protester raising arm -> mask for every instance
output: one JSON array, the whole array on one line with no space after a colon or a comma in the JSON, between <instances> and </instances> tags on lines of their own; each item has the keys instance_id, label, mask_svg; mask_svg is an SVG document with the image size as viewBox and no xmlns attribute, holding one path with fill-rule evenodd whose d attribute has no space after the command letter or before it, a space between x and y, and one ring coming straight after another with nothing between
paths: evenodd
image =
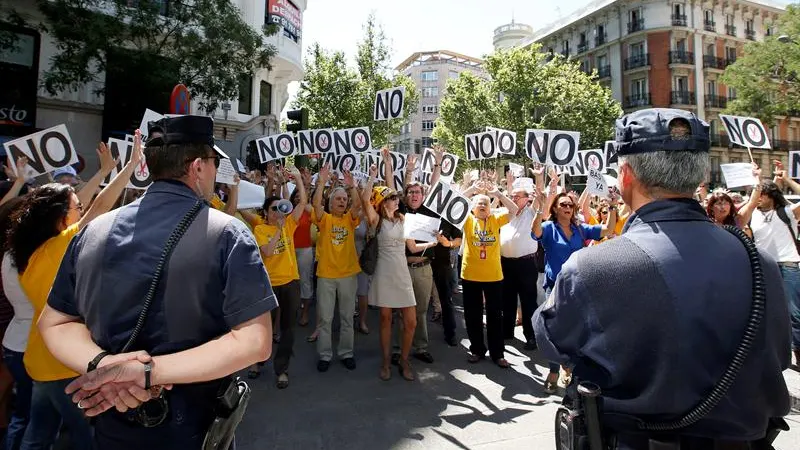
<instances>
[{"instance_id":1,"label":"protester raising arm","mask_svg":"<svg viewBox=\"0 0 800 450\"><path fill-rule=\"evenodd\" d=\"M749 201L737 211L737 215L740 226L747 226L750 222L753 213L758 206L760 200L761 188L762 188L761 183L757 183L754 187L750 194ZM754 165L753 175L759 180L761 179L761 169Z\"/></svg>"},{"instance_id":2,"label":"protester raising arm","mask_svg":"<svg viewBox=\"0 0 800 450\"><path fill-rule=\"evenodd\" d=\"M308 200L304 182L301 178L301 174L298 168L294 167L288 170L289 174L294 178L296 186L295 188L298 192L297 201L297 205L295 205L292 214L295 223L299 223L308 203Z\"/></svg>"},{"instance_id":3,"label":"protester raising arm","mask_svg":"<svg viewBox=\"0 0 800 450\"><path fill-rule=\"evenodd\" d=\"M347 188L352 199L352 204L350 210L351 217L354 219L358 219L361 212L362 204L361 197L359 194L357 185L350 171L346 170L343 173L344 178L344 182Z\"/></svg>"},{"instance_id":4,"label":"protester raising arm","mask_svg":"<svg viewBox=\"0 0 800 450\"><path fill-rule=\"evenodd\" d=\"M403 182L403 188L411 183L414 179L414 171L416 167L417 159L417 154L409 154L407 157L407 161L404 179Z\"/></svg>"},{"instance_id":5,"label":"protester raising arm","mask_svg":"<svg viewBox=\"0 0 800 450\"><path fill-rule=\"evenodd\" d=\"M431 178L430 186L436 186L441 176L442 167L441 167L444 155L444 151L442 147L436 144L433 148L435 162Z\"/></svg>"},{"instance_id":6,"label":"protester raising arm","mask_svg":"<svg viewBox=\"0 0 800 450\"><path fill-rule=\"evenodd\" d=\"M81 204L85 206L90 205L102 182L113 170L117 163L114 159L105 143L100 142L96 150L100 164L100 168L85 184L76 194Z\"/></svg>"},{"instance_id":7,"label":"protester raising arm","mask_svg":"<svg viewBox=\"0 0 800 450\"><path fill-rule=\"evenodd\" d=\"M323 193L326 185L330 177L330 165L324 165L319 172L316 187L312 201L312 205L314 209L314 214L317 220L321 219L326 214L323 205Z\"/></svg>"},{"instance_id":8,"label":"protester raising arm","mask_svg":"<svg viewBox=\"0 0 800 450\"><path fill-rule=\"evenodd\" d=\"M393 165L393 161L388 147L383 147L381 150L382 159L384 166L384 179L386 186L395 191L397 191L397 187L395 186L393 174L394 169Z\"/></svg>"},{"instance_id":9,"label":"protester raising arm","mask_svg":"<svg viewBox=\"0 0 800 450\"><path fill-rule=\"evenodd\" d=\"M535 199L532 203L531 207L534 213L534 218L531 225L531 232L536 239L542 238L542 218L545 206L545 202L547 201L547 197L544 191L537 191Z\"/></svg>"},{"instance_id":10,"label":"protester raising arm","mask_svg":"<svg viewBox=\"0 0 800 450\"><path fill-rule=\"evenodd\" d=\"M610 195L609 209L609 213L608 218L606 223L601 225L602 226L600 235L603 237L607 237L614 234L616 229L616 225L618 216L618 195L613 191Z\"/></svg>"},{"instance_id":11,"label":"protester raising arm","mask_svg":"<svg viewBox=\"0 0 800 450\"><path fill-rule=\"evenodd\" d=\"M228 186L228 192L227 203L226 201L224 212L229 215L233 216L236 214L238 206L238 202L239 186L240 178L238 174L234 174L234 184Z\"/></svg>"},{"instance_id":12,"label":"protester raising arm","mask_svg":"<svg viewBox=\"0 0 800 450\"><path fill-rule=\"evenodd\" d=\"M512 200L502 193L501 193L496 185L492 183L492 189L488 190L487 194L497 199L508 211L510 216L514 217L518 213L518 208L516 204Z\"/></svg>"},{"instance_id":13,"label":"protester raising arm","mask_svg":"<svg viewBox=\"0 0 800 450\"><path fill-rule=\"evenodd\" d=\"M8 192L0 201L0 206L15 197L19 195L19 193L26 182L25 173L25 167L28 161L26 157L23 157L16 161L17 174L13 184ZM13 176L13 173L8 165L4 166L6 173L9 177Z\"/></svg>"}]
</instances>

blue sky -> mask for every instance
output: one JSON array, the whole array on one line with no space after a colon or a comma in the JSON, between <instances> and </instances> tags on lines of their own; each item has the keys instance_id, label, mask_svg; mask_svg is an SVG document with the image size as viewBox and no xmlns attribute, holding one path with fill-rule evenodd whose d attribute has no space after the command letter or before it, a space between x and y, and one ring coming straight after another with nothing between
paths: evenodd
<instances>
[{"instance_id":1,"label":"blue sky","mask_svg":"<svg viewBox=\"0 0 800 450\"><path fill-rule=\"evenodd\" d=\"M304 56L309 45L318 40L325 48L344 51L349 56L355 55L357 43L362 35L362 26L370 12L375 12L378 21L383 27L393 49L392 62L394 66L417 51L446 49L472 56L480 57L492 51L493 32L496 27L511 22L512 14L516 22L531 25L536 30L588 4L589 0L419 0L309 0L303 22L303 38ZM289 91L293 98L297 88L294 82ZM772 0L778 3L787 4L787 0Z\"/></svg>"}]
</instances>

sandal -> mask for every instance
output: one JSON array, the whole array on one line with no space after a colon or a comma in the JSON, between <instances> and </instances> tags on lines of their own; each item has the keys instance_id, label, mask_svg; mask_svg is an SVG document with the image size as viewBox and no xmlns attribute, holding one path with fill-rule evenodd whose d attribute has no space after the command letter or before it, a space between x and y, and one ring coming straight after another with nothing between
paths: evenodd
<instances>
[{"instance_id":1,"label":"sandal","mask_svg":"<svg viewBox=\"0 0 800 450\"><path fill-rule=\"evenodd\" d=\"M544 383L544 392L548 394L553 394L557 392L558 386L558 377L556 376L554 380L550 378L552 378L549 374L548 376Z\"/></svg>"},{"instance_id":2,"label":"sandal","mask_svg":"<svg viewBox=\"0 0 800 450\"><path fill-rule=\"evenodd\" d=\"M470 363L476 363L484 359L486 357L482 355L478 355L471 353L468 356L467 361Z\"/></svg>"},{"instance_id":3,"label":"sandal","mask_svg":"<svg viewBox=\"0 0 800 450\"><path fill-rule=\"evenodd\" d=\"M493 361L498 366L502 368L506 369L511 367L511 365L505 358L501 358Z\"/></svg>"},{"instance_id":4,"label":"sandal","mask_svg":"<svg viewBox=\"0 0 800 450\"><path fill-rule=\"evenodd\" d=\"M386 381L390 380L391 376L391 371L390 367L384 367L386 366L382 367L380 371L379 378L384 381Z\"/></svg>"},{"instance_id":5,"label":"sandal","mask_svg":"<svg viewBox=\"0 0 800 450\"><path fill-rule=\"evenodd\" d=\"M257 379L260 375L260 371L256 369L252 369L248 370L248 378L251 379Z\"/></svg>"},{"instance_id":6,"label":"sandal","mask_svg":"<svg viewBox=\"0 0 800 450\"><path fill-rule=\"evenodd\" d=\"M279 375L277 379L276 386L279 389L286 389L289 385L289 380L288 375L287 373L283 373Z\"/></svg>"},{"instance_id":7,"label":"sandal","mask_svg":"<svg viewBox=\"0 0 800 450\"><path fill-rule=\"evenodd\" d=\"M312 343L316 342L318 340L319 334L318 330L314 330L316 331L306 338L307 342Z\"/></svg>"},{"instance_id":8,"label":"sandal","mask_svg":"<svg viewBox=\"0 0 800 450\"><path fill-rule=\"evenodd\" d=\"M399 370L401 375L405 380L410 381L414 381L415 379L410 363L406 360L399 360Z\"/></svg>"}]
</instances>

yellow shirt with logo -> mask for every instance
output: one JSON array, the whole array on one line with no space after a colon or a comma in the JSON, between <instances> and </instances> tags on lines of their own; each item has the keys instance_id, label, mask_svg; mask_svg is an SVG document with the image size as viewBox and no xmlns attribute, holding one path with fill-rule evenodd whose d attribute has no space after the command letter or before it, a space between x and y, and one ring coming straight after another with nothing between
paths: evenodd
<instances>
[{"instance_id":1,"label":"yellow shirt with logo","mask_svg":"<svg viewBox=\"0 0 800 450\"><path fill-rule=\"evenodd\" d=\"M78 224L75 224L45 242L30 256L26 270L19 277L21 287L34 307L34 314L27 347L23 359L27 371L33 380L44 382L68 379L79 375L59 362L48 350L36 325L42 313L62 260L71 240L79 231Z\"/></svg>"},{"instance_id":2,"label":"yellow shirt with logo","mask_svg":"<svg viewBox=\"0 0 800 450\"><path fill-rule=\"evenodd\" d=\"M461 278L468 281L485 282L494 282L503 280L503 276L501 264L500 235L500 227L509 223L509 213L503 213L492 214L485 220L479 219L470 213L463 227L463 234L464 246Z\"/></svg>"},{"instance_id":3,"label":"yellow shirt with logo","mask_svg":"<svg viewBox=\"0 0 800 450\"><path fill-rule=\"evenodd\" d=\"M350 213L346 213L341 217L336 217L325 212L320 218L314 218L319 230L316 245L316 254L318 263L316 276L324 278L344 278L356 275L361 272L355 245L355 230L360 222L360 218L353 218Z\"/></svg>"},{"instance_id":4,"label":"yellow shirt with logo","mask_svg":"<svg viewBox=\"0 0 800 450\"><path fill-rule=\"evenodd\" d=\"M262 250L261 254L272 285L273 286L281 286L289 283L295 280L299 280L299 273L295 250L295 246L293 237L298 225L291 214L285 217L285 222L281 232L281 236L276 245L272 255L267 255ZM279 231L275 225L261 224L254 227L254 233L258 246L261 247L268 244L273 237Z\"/></svg>"}]
</instances>

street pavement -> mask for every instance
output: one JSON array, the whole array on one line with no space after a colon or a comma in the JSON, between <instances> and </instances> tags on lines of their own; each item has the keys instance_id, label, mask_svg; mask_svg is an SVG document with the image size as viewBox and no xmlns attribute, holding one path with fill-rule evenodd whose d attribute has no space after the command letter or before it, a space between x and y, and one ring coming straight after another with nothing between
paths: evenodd
<instances>
[{"instance_id":1,"label":"street pavement","mask_svg":"<svg viewBox=\"0 0 800 450\"><path fill-rule=\"evenodd\" d=\"M411 359L418 379L413 382L405 381L394 366L391 380L384 382L378 378L380 359L377 311L369 310L370 335L356 334L355 351L358 367L350 372L335 359L328 373L317 373L315 345L305 340L314 327L296 328L295 357L291 360L289 389L277 390L271 363L263 367L261 377L251 381L253 395L246 415L237 434L237 450L286 449L324 449L328 450L381 449L554 449L554 414L560 401L559 396L545 394L541 386L548 367L537 353L523 350L522 329L517 327L517 340L506 344L506 357L512 365L512 369L502 369L487 361L471 365L466 361L467 341L460 310L458 316L460 345L454 349L444 344L442 325L428 321L430 351L435 359L433 365ZM788 419L793 429L780 435L776 443L777 450L800 449L800 403L795 400L794 413ZM800 374L787 372L787 381L796 398L800 391Z\"/></svg>"}]
</instances>

